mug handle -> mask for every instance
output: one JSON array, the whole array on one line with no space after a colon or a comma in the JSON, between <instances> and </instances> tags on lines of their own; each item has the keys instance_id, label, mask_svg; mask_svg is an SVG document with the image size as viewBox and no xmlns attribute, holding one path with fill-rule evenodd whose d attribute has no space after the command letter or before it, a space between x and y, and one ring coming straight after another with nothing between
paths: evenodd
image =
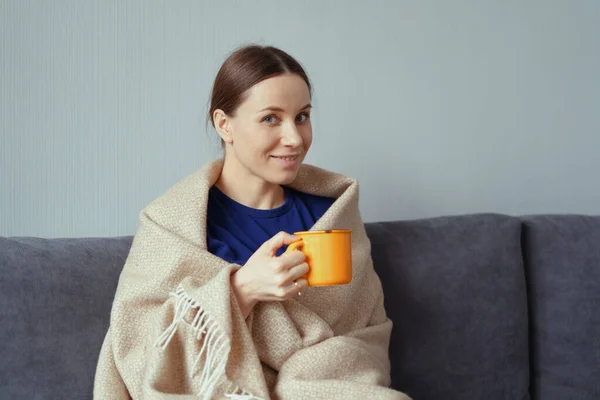
<instances>
[{"instance_id":1,"label":"mug handle","mask_svg":"<svg viewBox=\"0 0 600 400\"><path fill-rule=\"evenodd\" d=\"M303 242L301 238L299 241L293 242L289 245L288 246L285 252L286 253L291 252L298 249L301 249L303 245Z\"/></svg>"}]
</instances>

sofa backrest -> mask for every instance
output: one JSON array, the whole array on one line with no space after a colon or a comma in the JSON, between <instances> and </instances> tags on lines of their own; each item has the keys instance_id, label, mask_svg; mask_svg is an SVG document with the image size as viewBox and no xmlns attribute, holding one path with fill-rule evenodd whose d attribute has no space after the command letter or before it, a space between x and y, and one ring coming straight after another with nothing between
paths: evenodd
<instances>
[{"instance_id":1,"label":"sofa backrest","mask_svg":"<svg viewBox=\"0 0 600 400\"><path fill-rule=\"evenodd\" d=\"M523 248L529 296L531 383L532 398L545 400L580 399L600 399L600 217L568 215L563 215L523 217Z\"/></svg>"},{"instance_id":2,"label":"sofa backrest","mask_svg":"<svg viewBox=\"0 0 600 400\"><path fill-rule=\"evenodd\" d=\"M521 232L519 219L501 215L472 215L412 221L390 222L367 225L372 245L372 254L375 268L381 278L384 290L386 310L394 325L390 346L393 386L407 393L415 399L508 399L521 400L527 398L529 382L527 312L526 286L521 253Z\"/></svg>"},{"instance_id":3,"label":"sofa backrest","mask_svg":"<svg viewBox=\"0 0 600 400\"><path fill-rule=\"evenodd\" d=\"M109 323L109 315L119 276L131 244L131 238L77 239L0 238L0 399L88 399L92 397L93 379L101 345Z\"/></svg>"}]
</instances>

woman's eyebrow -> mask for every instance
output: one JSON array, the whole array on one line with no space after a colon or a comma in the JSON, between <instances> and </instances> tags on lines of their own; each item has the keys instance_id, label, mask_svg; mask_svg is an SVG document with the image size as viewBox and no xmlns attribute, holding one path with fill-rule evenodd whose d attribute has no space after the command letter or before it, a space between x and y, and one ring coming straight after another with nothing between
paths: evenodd
<instances>
[{"instance_id":1,"label":"woman's eyebrow","mask_svg":"<svg viewBox=\"0 0 600 400\"><path fill-rule=\"evenodd\" d=\"M282 109L282 108L274 106L269 106L257 112L272 111L277 111L281 112L286 111ZM312 105L309 103L300 109L302 110L309 109L307 108L312 108Z\"/></svg>"}]
</instances>

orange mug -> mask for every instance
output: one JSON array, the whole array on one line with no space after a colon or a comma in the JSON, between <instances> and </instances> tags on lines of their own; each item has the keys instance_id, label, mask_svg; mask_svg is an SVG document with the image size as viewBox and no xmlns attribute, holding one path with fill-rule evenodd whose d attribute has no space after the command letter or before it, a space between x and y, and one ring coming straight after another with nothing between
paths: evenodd
<instances>
[{"instance_id":1,"label":"orange mug","mask_svg":"<svg viewBox=\"0 0 600 400\"><path fill-rule=\"evenodd\" d=\"M306 257L306 261L309 266L309 271L306 277L309 286L324 286L341 285L350 283L352 279L352 265L351 230L326 230L322 231L308 231L296 232L293 234L301 238L301 240L291 243L286 250L286 253L296 250L302 251Z\"/></svg>"}]
</instances>

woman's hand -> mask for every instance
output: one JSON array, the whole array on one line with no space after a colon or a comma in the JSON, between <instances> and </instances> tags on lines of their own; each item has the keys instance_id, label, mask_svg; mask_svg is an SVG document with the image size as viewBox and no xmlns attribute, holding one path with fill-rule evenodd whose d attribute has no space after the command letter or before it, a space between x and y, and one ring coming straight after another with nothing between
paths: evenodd
<instances>
[{"instance_id":1,"label":"woman's hand","mask_svg":"<svg viewBox=\"0 0 600 400\"><path fill-rule=\"evenodd\" d=\"M277 250L282 247L298 240L298 237L284 232L280 232L264 243L248 260L245 265L232 275L231 282L239 304L245 318L249 315L255 304L260 301L284 301L304 291L307 286L307 281L301 277L305 275L309 269L308 265L305 261L305 254L296 250L276 257Z\"/></svg>"}]
</instances>

